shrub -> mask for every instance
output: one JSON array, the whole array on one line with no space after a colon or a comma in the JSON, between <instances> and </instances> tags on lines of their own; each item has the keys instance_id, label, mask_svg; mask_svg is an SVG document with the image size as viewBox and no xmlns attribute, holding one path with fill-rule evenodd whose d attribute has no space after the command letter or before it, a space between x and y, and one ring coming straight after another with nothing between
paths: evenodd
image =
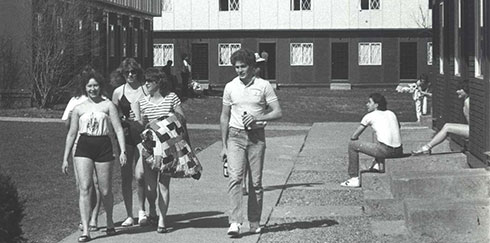
<instances>
[{"instance_id":1,"label":"shrub","mask_svg":"<svg viewBox=\"0 0 490 243\"><path fill-rule=\"evenodd\" d=\"M22 236L23 234L21 226L21 222L24 216L24 201L19 198L18 192L13 182L9 176L0 173L0 242L17 243L21 242L25 242L25 240Z\"/></svg>"}]
</instances>

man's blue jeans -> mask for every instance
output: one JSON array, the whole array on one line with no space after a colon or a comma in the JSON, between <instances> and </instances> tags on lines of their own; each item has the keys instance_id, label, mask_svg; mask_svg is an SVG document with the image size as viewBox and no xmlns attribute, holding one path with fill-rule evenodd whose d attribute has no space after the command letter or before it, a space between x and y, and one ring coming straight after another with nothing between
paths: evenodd
<instances>
[{"instance_id":1,"label":"man's blue jeans","mask_svg":"<svg viewBox=\"0 0 490 243\"><path fill-rule=\"evenodd\" d=\"M241 185L244 175L245 167L249 172L249 182L248 209L248 221L253 222L260 222L263 200L262 176L265 150L266 146L264 129L256 129L249 131L233 128L229 128L229 133L227 143L227 153L229 176L228 194L231 202L231 211L229 217L229 223L243 223L243 197Z\"/></svg>"},{"instance_id":2,"label":"man's blue jeans","mask_svg":"<svg viewBox=\"0 0 490 243\"><path fill-rule=\"evenodd\" d=\"M369 155L375 158L377 163L384 163L385 158L389 158L400 157L403 155L403 150L402 146L395 148L391 147L379 142L365 142L357 140L349 141L348 151L349 161L348 172L349 176L354 177L359 177L359 152Z\"/></svg>"}]
</instances>

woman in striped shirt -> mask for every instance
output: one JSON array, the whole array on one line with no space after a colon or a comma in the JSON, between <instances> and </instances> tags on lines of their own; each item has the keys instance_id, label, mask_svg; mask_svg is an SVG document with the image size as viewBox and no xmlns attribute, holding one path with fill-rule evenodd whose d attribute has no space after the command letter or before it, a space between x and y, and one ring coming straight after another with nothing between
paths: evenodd
<instances>
[{"instance_id":1,"label":"woman in striped shirt","mask_svg":"<svg viewBox=\"0 0 490 243\"><path fill-rule=\"evenodd\" d=\"M142 98L132 106L134 112L137 120L143 125L145 125L163 116L167 116L171 113L178 113L183 116L184 116L180 100L176 94L170 91L170 83L168 78L163 72L156 68L151 67L145 70L145 85L148 91L149 95ZM160 214L157 231L159 233L166 233L165 219L169 203L169 190L170 176L159 175L158 171L151 170L148 164L144 163L144 168L145 180L148 186L147 187L146 196L150 206L150 218L157 217L151 213L155 211L155 203L157 196L157 184L160 191L160 196L158 199Z\"/></svg>"}]
</instances>

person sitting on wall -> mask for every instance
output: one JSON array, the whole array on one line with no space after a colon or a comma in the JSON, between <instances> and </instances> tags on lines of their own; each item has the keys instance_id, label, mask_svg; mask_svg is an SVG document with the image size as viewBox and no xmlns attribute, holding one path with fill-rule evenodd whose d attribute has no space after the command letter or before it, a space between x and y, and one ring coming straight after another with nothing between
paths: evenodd
<instances>
[{"instance_id":1,"label":"person sitting on wall","mask_svg":"<svg viewBox=\"0 0 490 243\"><path fill-rule=\"evenodd\" d=\"M359 170L359 152L369 155L375 158L374 162L369 171L382 172L381 165L384 169L384 160L388 157L401 157L403 154L400 131L400 125L396 116L393 112L387 109L387 103L385 97L378 93L374 93L369 96L367 104L366 104L368 112L362 119L360 125L352 135L348 147L348 155L349 159L348 174L352 177L341 183L341 186L350 187L360 187ZM371 142L358 141L359 137L369 125L375 132L377 141L375 143Z\"/></svg>"},{"instance_id":2,"label":"person sitting on wall","mask_svg":"<svg viewBox=\"0 0 490 243\"><path fill-rule=\"evenodd\" d=\"M431 149L435 146L439 144L446 139L449 134L453 134L461 136L465 138L469 138L469 112L470 106L469 108L470 103L469 94L469 80L464 80L459 83L458 88L456 92L459 99L464 99L463 109L463 113L466 120L468 124L446 123L440 131L434 136L430 142L418 149L414 151L412 151L412 155L429 154L431 153Z\"/></svg>"}]
</instances>

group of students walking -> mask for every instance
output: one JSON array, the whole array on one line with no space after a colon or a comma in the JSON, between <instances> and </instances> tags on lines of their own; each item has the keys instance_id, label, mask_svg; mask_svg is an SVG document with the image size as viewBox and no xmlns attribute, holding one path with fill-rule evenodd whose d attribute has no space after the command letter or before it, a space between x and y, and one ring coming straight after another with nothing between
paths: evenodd
<instances>
[{"instance_id":1,"label":"group of students walking","mask_svg":"<svg viewBox=\"0 0 490 243\"><path fill-rule=\"evenodd\" d=\"M171 85L168 77L160 69L152 67L145 70L132 58L126 58L110 76L112 85L116 87L110 100L106 92L107 84L102 76L90 66L85 67L77 77L78 85L74 96L68 104L62 119L66 121L68 129L62 164L62 172L67 174L70 160L72 159L79 193L79 202L81 221L79 226L82 232L78 242L87 242L91 240L90 232L99 230L97 223L99 204L103 203L107 219L106 235L116 235L112 212L113 206L112 180L114 163L116 154L121 167L122 191L127 217L120 225L124 227L135 225L157 224L157 233L169 232L165 222L169 202L169 185L172 174L162 173L162 167L155 168L156 155L149 160L148 155L154 151L145 150L142 130L153 126L164 117L174 114L185 121L180 99L174 92L170 92ZM241 187L246 167L249 172L249 185L248 216L252 232L259 233L261 229L259 225L263 199L262 176L265 148L265 136L264 129L266 121L279 119L282 114L277 98L270 83L256 76L256 62L254 53L242 48L232 55L231 60L238 76L226 85L224 90L223 107L220 118L223 148L219 156L228 159L230 179L228 190L231 203L230 227L227 233L231 236L239 235L242 222L243 198ZM133 213L132 182L134 177L137 183L138 223ZM199 162L196 167L199 175L191 177L199 179L201 169ZM148 201L149 209L145 209L145 200ZM158 196L158 214L156 203Z\"/></svg>"},{"instance_id":2,"label":"group of students walking","mask_svg":"<svg viewBox=\"0 0 490 243\"><path fill-rule=\"evenodd\" d=\"M82 235L78 238L79 242L91 241L90 232L99 230L97 223L98 210L102 201L107 217L106 235L116 234L112 213L113 203L112 183L113 165L116 155L121 166L122 184L122 192L127 215L120 226L126 227L134 225L157 224L157 233L169 232L165 220L169 204L169 185L172 174L164 173L153 163L157 157L148 157L151 152L141 140L145 137L143 129L154 125L164 117L174 114L181 118L185 118L179 97L170 90L171 85L168 77L159 69L152 67L143 71L140 65L132 58L126 58L121 64L118 69L111 73L111 83L117 84L110 100L105 92L106 83L103 77L91 67L84 68L78 78L79 84L74 96L68 104L63 117L69 129L66 140L62 165L62 173L68 173L69 160L72 158L79 192L79 201ZM232 54L231 61L237 76L225 85L220 118L222 149L219 155L220 159L227 161L229 178L227 191L230 203L228 236L234 237L239 236L244 221L243 182L248 180L247 218L251 233L261 233L260 221L263 201L262 178L266 145L264 129L268 122L282 117L282 111L277 97L273 88L269 82L261 78L258 62L264 61L247 49L240 49ZM357 187L361 185L359 174L359 153L365 153L375 158L370 169L373 172L384 172L384 158L401 156L403 153L399 122L394 112L387 109L387 102L384 96L378 93L374 93L369 96L366 106L368 112L363 118L359 126L351 136L348 148L349 165L348 172L351 178L341 183L342 186ZM439 143L450 133L468 137L469 125L446 124L430 143L411 153L416 155L430 152L431 148ZM457 93L459 97L465 100L463 111L469 121L469 91L467 81L461 83ZM358 140L368 125L372 127L376 135L376 142L364 142ZM133 213L132 182L134 177L137 183L138 223ZM148 200L149 209L145 209L145 200ZM198 172L202 169L198 163Z\"/></svg>"}]
</instances>

